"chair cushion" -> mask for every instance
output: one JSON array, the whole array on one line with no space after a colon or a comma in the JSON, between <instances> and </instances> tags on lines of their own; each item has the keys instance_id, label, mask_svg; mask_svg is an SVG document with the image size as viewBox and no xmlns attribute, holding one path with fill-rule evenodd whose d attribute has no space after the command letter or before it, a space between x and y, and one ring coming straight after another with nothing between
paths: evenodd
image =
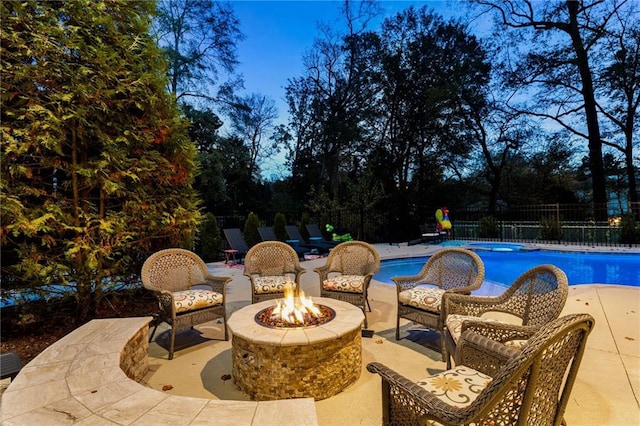
<instances>
[{"instance_id":1,"label":"chair cushion","mask_svg":"<svg viewBox=\"0 0 640 426\"><path fill-rule=\"evenodd\" d=\"M219 305L223 303L223 295L219 293L210 290L196 289L189 290L186 290L173 292L174 306L176 313L180 313Z\"/></svg>"},{"instance_id":2,"label":"chair cushion","mask_svg":"<svg viewBox=\"0 0 640 426\"><path fill-rule=\"evenodd\" d=\"M472 319L476 321L481 321L489 323L494 323L505 324L505 322L491 318L480 318L472 316L453 314L449 314L445 320L445 325L454 341L457 344L461 335L463 322L467 319ZM503 343L507 346L517 349L521 349L528 340L511 340Z\"/></svg>"},{"instance_id":3,"label":"chair cushion","mask_svg":"<svg viewBox=\"0 0 640 426\"><path fill-rule=\"evenodd\" d=\"M437 288L421 286L418 286L411 289L400 292L399 297L399 302L405 305L407 305L431 312L440 313L442 298L444 290Z\"/></svg>"},{"instance_id":4,"label":"chair cushion","mask_svg":"<svg viewBox=\"0 0 640 426\"><path fill-rule=\"evenodd\" d=\"M331 277L323 281L323 289L330 291L337 291L353 293L363 293L364 279L366 277L359 275L339 275L334 277Z\"/></svg>"},{"instance_id":5,"label":"chair cushion","mask_svg":"<svg viewBox=\"0 0 640 426\"><path fill-rule=\"evenodd\" d=\"M417 382L417 384L429 392L448 405L461 408L465 407L471 404L477 397L489 384L492 380L491 377L464 365L460 365L448 370Z\"/></svg>"},{"instance_id":6,"label":"chair cushion","mask_svg":"<svg viewBox=\"0 0 640 426\"><path fill-rule=\"evenodd\" d=\"M285 276L279 275L274 276L254 276L253 278L254 288L255 294L263 294L280 293L284 293L285 283L288 281L292 281L291 279Z\"/></svg>"}]
</instances>

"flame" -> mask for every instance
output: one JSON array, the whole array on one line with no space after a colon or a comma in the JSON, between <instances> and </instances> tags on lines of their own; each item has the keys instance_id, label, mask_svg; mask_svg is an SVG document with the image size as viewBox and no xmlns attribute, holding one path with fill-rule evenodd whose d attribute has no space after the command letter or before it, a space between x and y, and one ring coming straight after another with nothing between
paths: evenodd
<instances>
[{"instance_id":1,"label":"flame","mask_svg":"<svg viewBox=\"0 0 640 426\"><path fill-rule=\"evenodd\" d=\"M290 324L298 324L303 325L308 317L316 318L320 316L321 312L319 308L313 304L311 297L305 297L303 290L297 290L297 286L292 282L289 281L285 283L284 294L284 298L276 302L276 306L272 312L272 318L279 319L283 322Z\"/></svg>"}]
</instances>

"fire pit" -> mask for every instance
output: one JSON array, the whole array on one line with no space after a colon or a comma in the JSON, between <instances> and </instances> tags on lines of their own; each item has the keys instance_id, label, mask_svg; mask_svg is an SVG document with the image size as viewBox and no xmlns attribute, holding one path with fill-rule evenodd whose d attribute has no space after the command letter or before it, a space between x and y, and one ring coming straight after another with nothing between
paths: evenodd
<instances>
[{"instance_id":1,"label":"fire pit","mask_svg":"<svg viewBox=\"0 0 640 426\"><path fill-rule=\"evenodd\" d=\"M327 298L315 298L312 304L321 314L306 323L284 322L280 319L273 319L273 311L281 310L282 300L271 300L247 306L233 313L227 323L232 334L232 372L235 383L254 400L270 400L309 397L319 400L335 395L360 378L362 366L361 327L365 317L359 308L349 303ZM294 297L295 302L300 298Z\"/></svg>"}]
</instances>

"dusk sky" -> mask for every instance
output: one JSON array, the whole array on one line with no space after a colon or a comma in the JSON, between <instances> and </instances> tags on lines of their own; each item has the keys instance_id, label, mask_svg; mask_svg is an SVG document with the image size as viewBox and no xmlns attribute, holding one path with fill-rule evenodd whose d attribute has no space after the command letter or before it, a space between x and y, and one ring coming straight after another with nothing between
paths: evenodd
<instances>
[{"instance_id":1,"label":"dusk sky","mask_svg":"<svg viewBox=\"0 0 640 426\"><path fill-rule=\"evenodd\" d=\"M340 29L345 29L344 19L341 14L342 1L307 1L303 0L291 1L248 1L236 0L231 3L245 38L238 46L239 72L244 75L245 90L239 94L246 95L253 93L263 94L272 99L277 105L279 117L276 123L287 123L287 107L284 99L287 80L302 76L304 71L302 61L304 53L312 47L314 39L319 37L318 22L329 23ZM370 24L370 29L378 30L385 16L392 16L412 5L419 7L426 5L441 14L446 18L463 11L463 1L380 1L385 14Z\"/></svg>"}]
</instances>

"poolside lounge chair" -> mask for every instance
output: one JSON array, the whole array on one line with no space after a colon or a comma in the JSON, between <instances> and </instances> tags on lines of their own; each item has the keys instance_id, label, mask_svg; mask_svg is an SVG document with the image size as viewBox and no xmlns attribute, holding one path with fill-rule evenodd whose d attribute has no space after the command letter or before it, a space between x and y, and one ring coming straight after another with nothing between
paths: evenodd
<instances>
[{"instance_id":1,"label":"poolside lounge chair","mask_svg":"<svg viewBox=\"0 0 640 426\"><path fill-rule=\"evenodd\" d=\"M565 424L563 418L585 349L587 339L594 325L594 318L587 314L574 314L559 318L539 329L527 342L521 351L509 347L471 331L465 331L461 337L461 363L453 368L416 382L411 381L381 363L371 363L367 365L368 371L379 374L382 379L382 424L406 425L429 424L465 425L469 424L532 425L556 425Z\"/></svg>"},{"instance_id":2,"label":"poolside lounge chair","mask_svg":"<svg viewBox=\"0 0 640 426\"><path fill-rule=\"evenodd\" d=\"M13 381L22 368L23 367L21 359L16 351L10 351L0 355L0 380L7 378L9 378Z\"/></svg>"},{"instance_id":3,"label":"poolside lounge chair","mask_svg":"<svg viewBox=\"0 0 640 426\"><path fill-rule=\"evenodd\" d=\"M288 242L292 242L298 244L299 246L308 248L311 250L316 250L320 253L324 253L325 254L335 247L335 245L330 243L324 243L320 241L309 242L305 241L296 225L286 225L285 229L290 239Z\"/></svg>"},{"instance_id":4,"label":"poolside lounge chair","mask_svg":"<svg viewBox=\"0 0 640 426\"><path fill-rule=\"evenodd\" d=\"M336 245L342 241L330 241L325 238L318 224L306 224L306 228L309 234L311 242L318 242Z\"/></svg>"},{"instance_id":5,"label":"poolside lounge chair","mask_svg":"<svg viewBox=\"0 0 640 426\"><path fill-rule=\"evenodd\" d=\"M301 267L297 254L293 248L285 243L277 241L267 241L256 244L246 254L243 274L249 278L252 288L252 303L284 297L285 282L289 281L299 285L301 276L306 270Z\"/></svg>"},{"instance_id":6,"label":"poolside lounge chair","mask_svg":"<svg viewBox=\"0 0 640 426\"><path fill-rule=\"evenodd\" d=\"M427 223L420 226L421 239L422 243L436 242L440 242L447 239L447 231L438 231L436 223Z\"/></svg>"},{"instance_id":7,"label":"poolside lounge chair","mask_svg":"<svg viewBox=\"0 0 640 426\"><path fill-rule=\"evenodd\" d=\"M258 227L258 231L260 236L263 241L279 241L272 227ZM307 253L311 250L309 248L303 247L291 240L286 242L288 244L295 250L299 258L303 258L305 253Z\"/></svg>"},{"instance_id":8,"label":"poolside lounge chair","mask_svg":"<svg viewBox=\"0 0 640 426\"><path fill-rule=\"evenodd\" d=\"M248 252L249 248L239 228L228 228L223 230L226 239L229 245L231 251L235 251L233 254L235 260L237 256L240 261Z\"/></svg>"},{"instance_id":9,"label":"poolside lounge chair","mask_svg":"<svg viewBox=\"0 0 640 426\"><path fill-rule=\"evenodd\" d=\"M159 319L156 323L149 339L151 341L159 324L164 321L171 326L171 337L169 351L169 360L173 359L176 332L181 329L189 328L219 318L224 319L224 341L228 340L228 332L226 324L226 286L233 280L229 277L222 277L212 276L203 260L194 253L184 249L175 248L162 250L151 255L143 264L141 274L142 283L145 288L154 292L159 302Z\"/></svg>"},{"instance_id":10,"label":"poolside lounge chair","mask_svg":"<svg viewBox=\"0 0 640 426\"><path fill-rule=\"evenodd\" d=\"M458 248L445 248L438 251L430 257L418 274L411 276L400 276L392 277L397 289L397 305L396 340L400 340L400 319L404 318L440 332L440 348L443 362L448 358L444 342L443 330L444 326L444 317L441 307L443 296L447 293L456 293L469 294L480 287L484 280L485 272L484 265L481 259L474 251Z\"/></svg>"},{"instance_id":11,"label":"poolside lounge chair","mask_svg":"<svg viewBox=\"0 0 640 426\"><path fill-rule=\"evenodd\" d=\"M373 276L380 269L380 260L378 252L372 245L361 241L350 241L341 243L334 248L329 254L325 265L313 270L319 274L320 282L320 297L328 297L348 302L360 307L365 315L364 328L369 327L366 314L367 306L371 309L367 298L369 284Z\"/></svg>"},{"instance_id":12,"label":"poolside lounge chair","mask_svg":"<svg viewBox=\"0 0 640 426\"><path fill-rule=\"evenodd\" d=\"M530 269L518 277L514 282L502 295L493 297L457 294L448 294L444 297L442 309L445 319L444 338L447 354L447 368L451 365L450 358L452 355L457 365L461 360L457 349L460 335L466 330L470 330L510 346L520 347L533 332L558 317L564 308L568 293L568 282L565 272L553 265L541 265ZM508 314L509 322L498 320L495 313ZM482 317L493 314L493 317ZM519 324L513 324L514 319Z\"/></svg>"}]
</instances>

